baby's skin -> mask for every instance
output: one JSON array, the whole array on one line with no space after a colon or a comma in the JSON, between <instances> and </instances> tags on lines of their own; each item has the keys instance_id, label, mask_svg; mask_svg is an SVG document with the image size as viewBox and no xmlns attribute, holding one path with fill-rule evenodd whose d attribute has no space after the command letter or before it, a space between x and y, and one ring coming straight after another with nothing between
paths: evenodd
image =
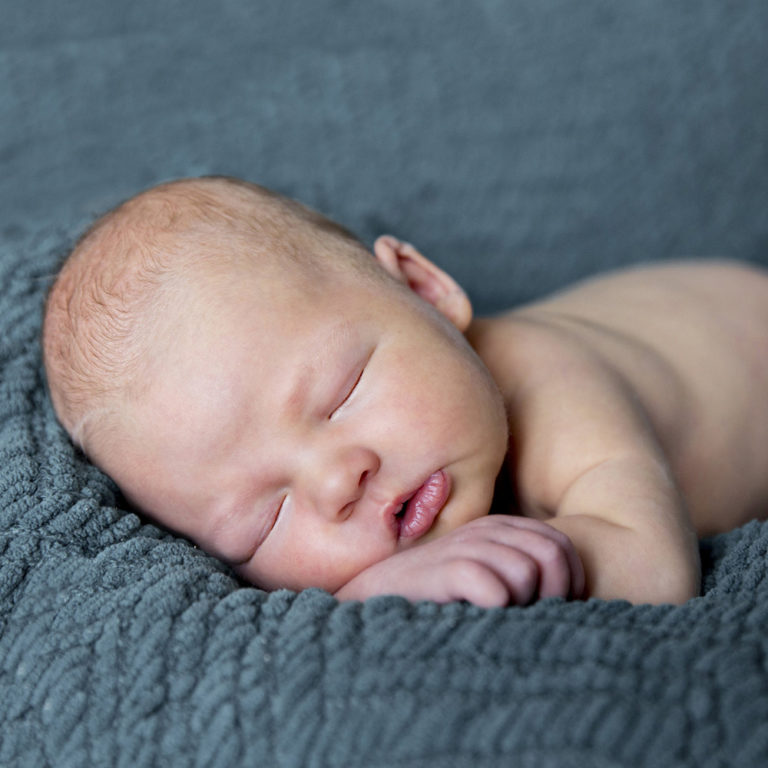
<instances>
[{"instance_id":1,"label":"baby's skin","mask_svg":"<svg viewBox=\"0 0 768 768\"><path fill-rule=\"evenodd\" d=\"M185 272L173 286L183 300L167 303L164 316L155 318L142 396L124 399L115 422L87 450L138 508L230 564L241 577L266 589L322 587L344 600L387 594L439 601L467 600L486 607L525 603L544 597L592 597L679 603L699 594L698 539L765 515L768 503L768 276L753 267L728 262L693 262L636 268L589 280L561 293L494 317L473 319L469 300L453 279L406 242L384 235L375 242L369 270L284 263L256 270L245 257L233 271ZM48 371L55 405L57 381Z\"/></svg>"},{"instance_id":2,"label":"baby's skin","mask_svg":"<svg viewBox=\"0 0 768 768\"><path fill-rule=\"evenodd\" d=\"M698 537L728 530L753 518L766 517L768 497L768 277L754 267L728 262L690 262L637 268L592 279L546 299L492 318L476 319L467 326L466 336L500 388L508 420L509 447L501 473L515 491L515 505L498 509L525 517L483 517L455 528L437 540L368 568L338 591L341 597L363 597L391 580L402 594L450 599L460 596L484 604L520 602L547 595L623 598L636 602L681 602L699 593ZM386 248L418 258L412 247L387 237L375 245L378 253Z\"/></svg>"}]
</instances>

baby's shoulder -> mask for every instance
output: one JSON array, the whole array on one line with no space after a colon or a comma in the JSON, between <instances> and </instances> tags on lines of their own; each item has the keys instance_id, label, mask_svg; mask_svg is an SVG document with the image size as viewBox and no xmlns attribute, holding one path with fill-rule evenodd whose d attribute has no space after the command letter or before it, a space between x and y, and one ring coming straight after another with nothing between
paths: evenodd
<instances>
[{"instance_id":1,"label":"baby's shoulder","mask_svg":"<svg viewBox=\"0 0 768 768\"><path fill-rule=\"evenodd\" d=\"M503 392L507 394L526 384L536 384L553 376L578 371L587 372L599 363L589 342L589 335L584 333L580 320L532 305L509 311L491 318L485 318L474 322L470 341Z\"/></svg>"}]
</instances>

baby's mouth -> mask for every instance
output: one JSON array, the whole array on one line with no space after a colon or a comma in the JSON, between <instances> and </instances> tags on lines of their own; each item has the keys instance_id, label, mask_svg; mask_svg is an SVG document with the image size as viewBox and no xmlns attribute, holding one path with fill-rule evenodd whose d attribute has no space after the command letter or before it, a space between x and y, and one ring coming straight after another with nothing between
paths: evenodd
<instances>
[{"instance_id":1,"label":"baby's mouth","mask_svg":"<svg viewBox=\"0 0 768 768\"><path fill-rule=\"evenodd\" d=\"M447 499L451 489L451 481L449 475L443 470L439 470L427 478L425 482L409 497L403 502L401 507L395 516L398 526L398 537L402 539L417 539L429 531Z\"/></svg>"}]
</instances>

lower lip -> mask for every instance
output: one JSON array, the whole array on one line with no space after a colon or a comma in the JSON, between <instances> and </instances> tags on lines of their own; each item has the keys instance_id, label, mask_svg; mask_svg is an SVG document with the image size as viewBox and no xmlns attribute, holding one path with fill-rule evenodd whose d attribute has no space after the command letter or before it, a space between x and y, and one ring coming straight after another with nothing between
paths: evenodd
<instances>
[{"instance_id":1,"label":"lower lip","mask_svg":"<svg viewBox=\"0 0 768 768\"><path fill-rule=\"evenodd\" d=\"M415 539L425 534L431 527L447 499L451 489L451 482L449 477L442 469L431 475L407 502L404 515L400 521L399 536L404 539Z\"/></svg>"}]
</instances>

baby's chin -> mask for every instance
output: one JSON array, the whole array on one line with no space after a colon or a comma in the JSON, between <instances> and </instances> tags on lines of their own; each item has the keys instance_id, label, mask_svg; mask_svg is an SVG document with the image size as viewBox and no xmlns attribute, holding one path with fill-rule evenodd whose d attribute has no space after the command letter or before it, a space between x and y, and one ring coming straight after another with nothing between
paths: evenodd
<instances>
[{"instance_id":1,"label":"baby's chin","mask_svg":"<svg viewBox=\"0 0 768 768\"><path fill-rule=\"evenodd\" d=\"M472 521L489 515L492 497L485 503L478 504L475 499L472 504L462 503L461 498L449 499L445 506L429 530L416 543L423 544L441 537Z\"/></svg>"}]
</instances>

